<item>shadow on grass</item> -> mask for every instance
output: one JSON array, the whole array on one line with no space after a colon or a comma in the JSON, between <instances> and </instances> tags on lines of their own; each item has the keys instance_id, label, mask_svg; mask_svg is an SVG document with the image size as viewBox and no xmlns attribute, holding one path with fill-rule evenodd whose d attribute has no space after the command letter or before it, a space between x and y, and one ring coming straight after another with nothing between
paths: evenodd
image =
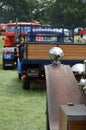
<instances>
[{"instance_id":1,"label":"shadow on grass","mask_svg":"<svg viewBox=\"0 0 86 130\"><path fill-rule=\"evenodd\" d=\"M45 91L46 89L46 83L45 82L43 83L35 82L31 82L30 85L30 89L34 91Z\"/></svg>"},{"instance_id":2,"label":"shadow on grass","mask_svg":"<svg viewBox=\"0 0 86 130\"><path fill-rule=\"evenodd\" d=\"M19 96L20 95L24 96L29 94L34 96L36 94L44 94L45 96L46 88L46 83L42 83L36 82L31 81L30 86L31 87L27 90L23 89L22 80L23 79L13 78L12 80L12 84L10 86L10 90L7 92L12 93L13 93L13 95ZM13 89L12 87L13 85ZM8 87L9 87L9 86L8 85Z\"/></svg>"}]
</instances>

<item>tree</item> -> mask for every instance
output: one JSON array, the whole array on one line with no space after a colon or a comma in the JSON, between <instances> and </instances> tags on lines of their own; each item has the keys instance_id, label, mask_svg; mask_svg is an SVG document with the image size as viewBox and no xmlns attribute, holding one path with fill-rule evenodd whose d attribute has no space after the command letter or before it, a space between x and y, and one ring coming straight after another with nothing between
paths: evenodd
<instances>
[{"instance_id":1,"label":"tree","mask_svg":"<svg viewBox=\"0 0 86 130\"><path fill-rule=\"evenodd\" d=\"M50 16L48 17L49 19L47 20L52 21L50 22L54 25L64 25L62 24L66 25L64 24L68 25L83 26L85 26L86 20L86 12L85 14L86 8L86 3L83 3L82 0L57 0L56 2L51 5L51 8L50 6L47 12L47 16Z\"/></svg>"},{"instance_id":2,"label":"tree","mask_svg":"<svg viewBox=\"0 0 86 130\"><path fill-rule=\"evenodd\" d=\"M34 10L34 19L36 19L42 23L44 24L48 24L49 23L48 18L47 14L46 16L48 7L50 7L50 6L53 2L53 0L39 0L39 2L37 4L36 8Z\"/></svg>"},{"instance_id":3,"label":"tree","mask_svg":"<svg viewBox=\"0 0 86 130\"><path fill-rule=\"evenodd\" d=\"M86 24L86 0L20 0L22 1L16 0L0 0L0 22L9 22L9 20L15 21L15 20L17 17L19 21L26 21L31 22L35 20L37 20L42 24L62 25L64 24L65 25L85 26Z\"/></svg>"},{"instance_id":4,"label":"tree","mask_svg":"<svg viewBox=\"0 0 86 130\"><path fill-rule=\"evenodd\" d=\"M34 19L33 16L32 12L34 9L36 5L37 1L38 0L31 0L25 1L27 0L20 0L22 1L16 0L17 1L13 0L1 0L0 4L1 2L2 4L1 5L2 13L3 11L2 15L4 16L2 16L4 21L7 22L11 19L13 21L15 21L16 17L17 19L18 17L19 21L32 21Z\"/></svg>"}]
</instances>

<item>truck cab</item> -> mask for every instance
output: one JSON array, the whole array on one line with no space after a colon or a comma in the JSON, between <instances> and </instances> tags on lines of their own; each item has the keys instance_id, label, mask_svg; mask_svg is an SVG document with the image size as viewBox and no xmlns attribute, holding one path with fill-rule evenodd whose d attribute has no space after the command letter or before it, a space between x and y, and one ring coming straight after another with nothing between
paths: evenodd
<instances>
[{"instance_id":1,"label":"truck cab","mask_svg":"<svg viewBox=\"0 0 86 130\"><path fill-rule=\"evenodd\" d=\"M17 59L19 55L19 51L17 45L20 44L21 40L22 42L22 38L27 32L28 29L29 31L30 26L33 25L37 24L38 26L38 23L34 23L22 22L15 23L9 22L11 23L7 23L6 30L6 34L3 39L4 40L3 55L2 53L3 57L2 55L3 59L2 58L3 62L3 69L5 69L9 67L10 68L14 67L13 68L17 66Z\"/></svg>"}]
</instances>

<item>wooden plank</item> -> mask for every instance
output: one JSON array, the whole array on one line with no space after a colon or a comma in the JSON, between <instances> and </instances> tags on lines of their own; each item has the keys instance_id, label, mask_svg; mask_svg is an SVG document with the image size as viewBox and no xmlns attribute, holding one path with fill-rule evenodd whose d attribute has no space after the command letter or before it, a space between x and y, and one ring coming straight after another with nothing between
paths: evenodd
<instances>
[{"instance_id":1,"label":"wooden plank","mask_svg":"<svg viewBox=\"0 0 86 130\"><path fill-rule=\"evenodd\" d=\"M73 45L69 44L71 45L63 45L65 44L61 45L63 44L60 45L59 43L59 47L63 50L64 54L63 60L64 59L68 59L73 60L71 59L78 60L82 60L86 59L86 45L80 45L82 44L78 45L71 44Z\"/></svg>"},{"instance_id":2,"label":"wooden plank","mask_svg":"<svg viewBox=\"0 0 86 130\"><path fill-rule=\"evenodd\" d=\"M63 59L66 60L82 60L86 59L86 45L83 45L79 44L81 45L77 45L71 44L73 45L69 44L70 45L61 44L57 45L53 44L28 44L28 57L26 58L33 59L49 59L49 50L53 47L57 46L61 48L63 50L64 54ZM24 54L24 57L26 57L25 54L26 56L26 51Z\"/></svg>"},{"instance_id":3,"label":"wooden plank","mask_svg":"<svg viewBox=\"0 0 86 130\"><path fill-rule=\"evenodd\" d=\"M83 99L81 92L80 92L78 84L71 70L70 66L66 65L57 66L47 65L45 66L46 82L47 96L48 104L48 108L49 120L50 130L58 130L58 110L60 105L63 104L67 104L72 102L74 104L86 103L86 101L84 97Z\"/></svg>"},{"instance_id":4,"label":"wooden plank","mask_svg":"<svg viewBox=\"0 0 86 130\"><path fill-rule=\"evenodd\" d=\"M53 47L57 45L49 44L33 44L35 45L31 44L28 44L28 58L31 59L50 59L49 56L49 50Z\"/></svg>"}]
</instances>

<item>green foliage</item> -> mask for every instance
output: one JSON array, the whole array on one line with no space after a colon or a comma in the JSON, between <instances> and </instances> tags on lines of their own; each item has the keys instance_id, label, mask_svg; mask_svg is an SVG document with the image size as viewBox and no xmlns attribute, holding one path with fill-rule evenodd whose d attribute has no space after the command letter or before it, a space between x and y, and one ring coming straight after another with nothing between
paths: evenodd
<instances>
[{"instance_id":1,"label":"green foliage","mask_svg":"<svg viewBox=\"0 0 86 130\"><path fill-rule=\"evenodd\" d=\"M45 24L62 25L70 25L81 26L85 27L86 23L86 1L84 0L20 0L22 1L16 0L1 0L0 3L0 18L1 22L6 22L6 23L10 20L15 21L16 17L17 19L18 17L19 21L26 21L31 22L35 20L37 20L41 22L41 24Z\"/></svg>"},{"instance_id":2,"label":"green foliage","mask_svg":"<svg viewBox=\"0 0 86 130\"><path fill-rule=\"evenodd\" d=\"M2 3L1 6L3 13L4 20L5 22L9 22L9 20L15 21L16 17L17 19L18 17L19 21L32 21L33 20L33 16L32 12L34 9L36 5L37 1L38 0L31 0L25 1L27 0L20 0L22 1L16 0L17 1L13 0L9 1L11 0L1 0Z\"/></svg>"},{"instance_id":3,"label":"green foliage","mask_svg":"<svg viewBox=\"0 0 86 130\"><path fill-rule=\"evenodd\" d=\"M85 26L86 15L85 11L86 7L86 3L80 2L82 1L70 0L71 1L67 0L59 0L57 1L52 5L50 9L52 10L48 11L49 14L48 15L51 22L52 20L52 24L61 25L70 25L81 26Z\"/></svg>"}]
</instances>

